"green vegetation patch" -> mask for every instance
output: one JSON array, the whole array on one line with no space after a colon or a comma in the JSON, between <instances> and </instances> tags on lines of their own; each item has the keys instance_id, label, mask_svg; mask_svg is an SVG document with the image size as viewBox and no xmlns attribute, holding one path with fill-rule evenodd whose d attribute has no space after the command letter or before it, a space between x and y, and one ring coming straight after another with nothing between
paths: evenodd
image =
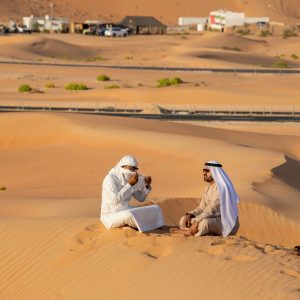
<instances>
[{"instance_id":1,"label":"green vegetation patch","mask_svg":"<svg viewBox=\"0 0 300 300\"><path fill-rule=\"evenodd\" d=\"M119 85L115 84L109 84L111 85L107 85L103 88L108 89L118 89L121 87Z\"/></svg>"},{"instance_id":2,"label":"green vegetation patch","mask_svg":"<svg viewBox=\"0 0 300 300\"><path fill-rule=\"evenodd\" d=\"M246 28L242 29L240 29L236 31L238 34L243 35L250 35L251 34L251 30Z\"/></svg>"},{"instance_id":3,"label":"green vegetation patch","mask_svg":"<svg viewBox=\"0 0 300 300\"><path fill-rule=\"evenodd\" d=\"M67 90L79 91L80 90L88 90L88 88L85 84L79 83L81 84L77 83L70 83L66 85L65 88Z\"/></svg>"},{"instance_id":4,"label":"green vegetation patch","mask_svg":"<svg viewBox=\"0 0 300 300\"><path fill-rule=\"evenodd\" d=\"M172 85L176 85L177 86L183 83L183 80L182 79L178 77L176 77L169 79L170 78L165 78L157 80L157 87L161 88L164 87L168 87Z\"/></svg>"},{"instance_id":5,"label":"green vegetation patch","mask_svg":"<svg viewBox=\"0 0 300 300\"><path fill-rule=\"evenodd\" d=\"M232 47L224 46L223 49L225 50L229 50L239 52L243 51L240 49L241 48L234 46L236 47Z\"/></svg>"},{"instance_id":6,"label":"green vegetation patch","mask_svg":"<svg viewBox=\"0 0 300 300\"><path fill-rule=\"evenodd\" d=\"M99 56L93 56L95 57L91 57L84 60L87 62L92 62L99 61L103 61L108 60L106 58Z\"/></svg>"},{"instance_id":7,"label":"green vegetation patch","mask_svg":"<svg viewBox=\"0 0 300 300\"><path fill-rule=\"evenodd\" d=\"M171 85L178 85L183 83L183 80L182 79L178 77L173 77L175 78L171 78L170 81Z\"/></svg>"},{"instance_id":8,"label":"green vegetation patch","mask_svg":"<svg viewBox=\"0 0 300 300\"><path fill-rule=\"evenodd\" d=\"M28 84L24 84L22 85L18 88L18 92L22 93L27 92L31 92L33 90L31 86Z\"/></svg>"},{"instance_id":9,"label":"green vegetation patch","mask_svg":"<svg viewBox=\"0 0 300 300\"><path fill-rule=\"evenodd\" d=\"M45 87L48 88L55 88L56 87L54 83L50 82L48 83L46 83Z\"/></svg>"},{"instance_id":10,"label":"green vegetation patch","mask_svg":"<svg viewBox=\"0 0 300 300\"><path fill-rule=\"evenodd\" d=\"M165 78L157 80L157 87L166 87L171 86L171 83L169 78Z\"/></svg>"},{"instance_id":11,"label":"green vegetation patch","mask_svg":"<svg viewBox=\"0 0 300 300\"><path fill-rule=\"evenodd\" d=\"M299 58L298 55L294 54L291 54L291 58L295 59L296 60Z\"/></svg>"},{"instance_id":12,"label":"green vegetation patch","mask_svg":"<svg viewBox=\"0 0 300 300\"><path fill-rule=\"evenodd\" d=\"M286 39L290 37L297 37L298 35L298 33L297 33L295 28L288 28L290 29L285 29L282 35L283 38Z\"/></svg>"},{"instance_id":13,"label":"green vegetation patch","mask_svg":"<svg viewBox=\"0 0 300 300\"><path fill-rule=\"evenodd\" d=\"M110 81L110 77L104 74L100 74L102 75L97 76L97 80L100 81Z\"/></svg>"},{"instance_id":14,"label":"green vegetation patch","mask_svg":"<svg viewBox=\"0 0 300 300\"><path fill-rule=\"evenodd\" d=\"M273 36L272 35L272 33L268 30L262 30L259 35L261 37Z\"/></svg>"},{"instance_id":15,"label":"green vegetation patch","mask_svg":"<svg viewBox=\"0 0 300 300\"><path fill-rule=\"evenodd\" d=\"M277 61L273 63L272 67L275 68L289 68L289 66L287 62L281 61Z\"/></svg>"}]
</instances>

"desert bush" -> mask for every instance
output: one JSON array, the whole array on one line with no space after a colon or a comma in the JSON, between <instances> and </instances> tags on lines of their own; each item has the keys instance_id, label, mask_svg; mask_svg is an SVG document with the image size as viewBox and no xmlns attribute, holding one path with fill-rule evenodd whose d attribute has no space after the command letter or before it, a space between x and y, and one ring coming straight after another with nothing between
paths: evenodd
<instances>
[{"instance_id":1,"label":"desert bush","mask_svg":"<svg viewBox=\"0 0 300 300\"><path fill-rule=\"evenodd\" d=\"M171 85L170 79L168 78L165 78L157 80L157 87L167 87Z\"/></svg>"},{"instance_id":2,"label":"desert bush","mask_svg":"<svg viewBox=\"0 0 300 300\"><path fill-rule=\"evenodd\" d=\"M50 83L46 83L45 87L48 88L55 88L55 84L51 82Z\"/></svg>"},{"instance_id":3,"label":"desert bush","mask_svg":"<svg viewBox=\"0 0 300 300\"><path fill-rule=\"evenodd\" d=\"M25 84L21 85L18 89L18 92L22 93L24 92L28 92L32 91L32 87L31 86L27 84Z\"/></svg>"},{"instance_id":4,"label":"desert bush","mask_svg":"<svg viewBox=\"0 0 300 300\"><path fill-rule=\"evenodd\" d=\"M110 77L104 74L100 75L97 77L98 82L99 81L109 81L110 79Z\"/></svg>"},{"instance_id":5,"label":"desert bush","mask_svg":"<svg viewBox=\"0 0 300 300\"><path fill-rule=\"evenodd\" d=\"M86 58L85 61L88 62L102 61L106 60L106 58L99 56L93 56L95 57Z\"/></svg>"},{"instance_id":6,"label":"desert bush","mask_svg":"<svg viewBox=\"0 0 300 300\"><path fill-rule=\"evenodd\" d=\"M240 29L236 31L238 34L243 35L247 35L251 34L251 30L247 28L242 28L244 29Z\"/></svg>"},{"instance_id":7,"label":"desert bush","mask_svg":"<svg viewBox=\"0 0 300 300\"><path fill-rule=\"evenodd\" d=\"M81 83L80 84L76 83L70 83L66 85L65 88L67 90L71 90L75 91L82 90L88 90L88 87L85 85Z\"/></svg>"},{"instance_id":8,"label":"desert bush","mask_svg":"<svg viewBox=\"0 0 300 300\"><path fill-rule=\"evenodd\" d=\"M273 63L272 67L275 68L289 68L289 66L287 62L281 61L277 61Z\"/></svg>"},{"instance_id":9,"label":"desert bush","mask_svg":"<svg viewBox=\"0 0 300 300\"><path fill-rule=\"evenodd\" d=\"M295 29L293 28L288 28L290 29L285 29L282 35L283 38L286 39L290 37L297 37L298 35Z\"/></svg>"},{"instance_id":10,"label":"desert bush","mask_svg":"<svg viewBox=\"0 0 300 300\"><path fill-rule=\"evenodd\" d=\"M270 36L273 34L268 30L262 30L259 35L259 36L264 37Z\"/></svg>"},{"instance_id":11,"label":"desert bush","mask_svg":"<svg viewBox=\"0 0 300 300\"><path fill-rule=\"evenodd\" d=\"M118 89L121 87L119 85L115 84L109 84L111 85L107 85L103 88L108 89Z\"/></svg>"},{"instance_id":12,"label":"desert bush","mask_svg":"<svg viewBox=\"0 0 300 300\"><path fill-rule=\"evenodd\" d=\"M225 50L229 50L239 52L243 51L241 49L235 46L236 47L232 47L224 46L223 49Z\"/></svg>"},{"instance_id":13,"label":"desert bush","mask_svg":"<svg viewBox=\"0 0 300 300\"><path fill-rule=\"evenodd\" d=\"M298 55L294 54L293 55L292 53L291 58L295 59L295 60L299 58Z\"/></svg>"},{"instance_id":14,"label":"desert bush","mask_svg":"<svg viewBox=\"0 0 300 300\"><path fill-rule=\"evenodd\" d=\"M182 79L178 77L173 77L175 78L171 78L170 81L171 85L178 85L183 83L183 80Z\"/></svg>"},{"instance_id":15,"label":"desert bush","mask_svg":"<svg viewBox=\"0 0 300 300\"><path fill-rule=\"evenodd\" d=\"M6 191L8 189L6 187L2 186L0 187L0 191Z\"/></svg>"}]
</instances>

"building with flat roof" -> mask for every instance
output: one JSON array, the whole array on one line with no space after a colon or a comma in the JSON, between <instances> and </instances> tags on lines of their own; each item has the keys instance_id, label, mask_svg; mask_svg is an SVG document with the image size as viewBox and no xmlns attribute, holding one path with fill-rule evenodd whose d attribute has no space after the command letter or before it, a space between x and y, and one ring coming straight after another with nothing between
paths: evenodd
<instances>
[{"instance_id":1,"label":"building with flat roof","mask_svg":"<svg viewBox=\"0 0 300 300\"><path fill-rule=\"evenodd\" d=\"M46 31L61 32L68 32L69 30L69 20L65 18L53 18L47 15L44 17L36 17L32 15L28 17L23 17L23 25L24 25L29 29L33 31L38 31L42 32Z\"/></svg>"},{"instance_id":2,"label":"building with flat roof","mask_svg":"<svg viewBox=\"0 0 300 300\"><path fill-rule=\"evenodd\" d=\"M155 18L151 16L125 16L124 19L117 24L121 26L130 28L134 34L165 34L167 31L167 26L162 23Z\"/></svg>"}]
</instances>

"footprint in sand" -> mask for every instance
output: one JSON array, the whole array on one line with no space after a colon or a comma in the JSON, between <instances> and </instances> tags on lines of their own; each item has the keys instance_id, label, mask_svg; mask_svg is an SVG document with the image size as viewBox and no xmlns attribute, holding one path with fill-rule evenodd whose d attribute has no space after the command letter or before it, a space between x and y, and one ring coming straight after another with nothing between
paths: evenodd
<instances>
[{"instance_id":1,"label":"footprint in sand","mask_svg":"<svg viewBox=\"0 0 300 300\"><path fill-rule=\"evenodd\" d=\"M265 245L262 250L263 253L271 255L280 255L287 254L287 251L283 249L281 249L275 246L269 245Z\"/></svg>"},{"instance_id":2,"label":"footprint in sand","mask_svg":"<svg viewBox=\"0 0 300 300\"><path fill-rule=\"evenodd\" d=\"M227 260L239 262L253 262L257 260L258 258L253 256L245 255L236 255L232 256L228 256L224 258Z\"/></svg>"},{"instance_id":3,"label":"footprint in sand","mask_svg":"<svg viewBox=\"0 0 300 300\"><path fill-rule=\"evenodd\" d=\"M169 256L173 252L172 247L168 244L169 240L165 238L161 237L147 236L140 236L138 237L131 237L127 239L126 240L123 245L137 251L146 256L155 259L157 259Z\"/></svg>"},{"instance_id":4,"label":"footprint in sand","mask_svg":"<svg viewBox=\"0 0 300 300\"><path fill-rule=\"evenodd\" d=\"M281 273L295 278L299 278L300 280L300 272L296 270L292 269L283 269L281 272Z\"/></svg>"},{"instance_id":5,"label":"footprint in sand","mask_svg":"<svg viewBox=\"0 0 300 300\"><path fill-rule=\"evenodd\" d=\"M83 230L75 235L68 248L69 251L74 252L85 252L95 248L97 242L100 238L101 234L103 231L103 229L100 223L95 223L85 227L84 230Z\"/></svg>"},{"instance_id":6,"label":"footprint in sand","mask_svg":"<svg viewBox=\"0 0 300 300\"><path fill-rule=\"evenodd\" d=\"M244 251L241 249L249 247L245 241L244 241L240 239L223 239L221 240L216 240L211 243L211 247L209 247L205 249L201 249L198 251L214 256L221 256L223 259L231 261L240 262L252 262L257 261L258 257L245 254L227 255L226 254L226 250L230 249L230 251L232 251L234 246L234 250Z\"/></svg>"}]
</instances>

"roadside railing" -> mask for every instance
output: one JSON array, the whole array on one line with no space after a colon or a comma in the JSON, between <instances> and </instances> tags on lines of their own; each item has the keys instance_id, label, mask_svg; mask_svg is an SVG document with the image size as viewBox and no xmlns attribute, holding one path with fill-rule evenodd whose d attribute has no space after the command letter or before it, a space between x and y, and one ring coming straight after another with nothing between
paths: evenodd
<instances>
[{"instance_id":1,"label":"roadside railing","mask_svg":"<svg viewBox=\"0 0 300 300\"><path fill-rule=\"evenodd\" d=\"M162 106L154 104L118 103L82 102L36 101L26 101L22 100L18 101L9 100L0 102L0 112L48 112L71 113L98 114L104 115L162 119L209 120L225 120L229 119L236 120L248 120L285 121L300 121L300 105L181 105L175 104Z\"/></svg>"}]
</instances>

